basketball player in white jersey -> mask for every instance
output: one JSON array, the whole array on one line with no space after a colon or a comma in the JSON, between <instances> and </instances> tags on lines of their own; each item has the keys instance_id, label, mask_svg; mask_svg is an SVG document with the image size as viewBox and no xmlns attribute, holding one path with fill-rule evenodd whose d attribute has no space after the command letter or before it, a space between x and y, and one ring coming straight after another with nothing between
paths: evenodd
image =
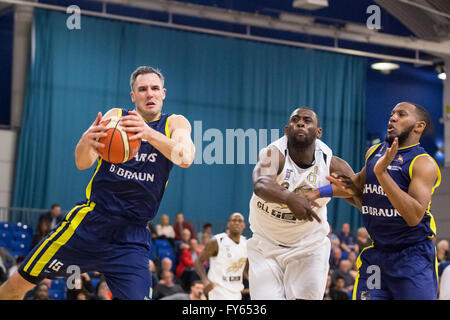
<instances>
[{"instance_id":1,"label":"basketball player in white jersey","mask_svg":"<svg viewBox=\"0 0 450 320\"><path fill-rule=\"evenodd\" d=\"M323 300L329 266L330 242L327 236L329 229L327 218L326 204L331 198L333 194L331 186L325 177L334 172L353 172L350 166L343 160L334 156L330 148L319 139L322 134L318 118L314 111L306 107L295 109L291 115L284 136L261 151L253 173L254 192L250 201L250 227L254 235L248 240L249 272L249 284L251 300L300 299ZM312 194L319 192L323 197L316 202L312 201Z\"/></svg>"},{"instance_id":2,"label":"basketball player in white jersey","mask_svg":"<svg viewBox=\"0 0 450 320\"><path fill-rule=\"evenodd\" d=\"M246 238L241 234L245 227L244 217L239 213L232 213L228 222L229 234L223 233L216 235L206 244L205 248L197 259L195 265L196 270L205 286L205 289L208 294L208 300L242 300L241 292L244 288L243 281L244 272L247 265L247 243ZM207 275L204 267L204 263L209 260L209 269Z\"/></svg>"}]
</instances>

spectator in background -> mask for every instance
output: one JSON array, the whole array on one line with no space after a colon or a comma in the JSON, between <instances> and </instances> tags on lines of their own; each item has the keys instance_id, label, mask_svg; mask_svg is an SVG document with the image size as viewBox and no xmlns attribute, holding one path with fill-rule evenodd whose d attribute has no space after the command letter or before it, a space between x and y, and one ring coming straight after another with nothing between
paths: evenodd
<instances>
[{"instance_id":1,"label":"spectator in background","mask_svg":"<svg viewBox=\"0 0 450 320\"><path fill-rule=\"evenodd\" d=\"M206 296L204 293L204 287L203 283L199 280L195 281L194 281L190 287L190 292L189 294L185 293L179 293L165 297L159 300L207 300Z\"/></svg>"},{"instance_id":2,"label":"spectator in background","mask_svg":"<svg viewBox=\"0 0 450 320\"><path fill-rule=\"evenodd\" d=\"M182 240L182 232L184 229L188 229L191 233L191 238L196 238L196 234L194 229L191 223L187 221L184 220L184 214L180 212L176 214L176 220L173 226L173 228L175 232L175 240Z\"/></svg>"},{"instance_id":3,"label":"spectator in background","mask_svg":"<svg viewBox=\"0 0 450 320\"><path fill-rule=\"evenodd\" d=\"M337 276L334 283L330 290L330 296L331 300L349 300L349 295L344 287L345 285L345 280L343 277Z\"/></svg>"},{"instance_id":4,"label":"spectator in background","mask_svg":"<svg viewBox=\"0 0 450 320\"><path fill-rule=\"evenodd\" d=\"M187 291L191 285L195 280L201 280L195 269L194 265L200 253L198 246L198 240L194 238L189 240L189 249L184 249L181 254L179 263L176 268L176 276L181 279L183 288Z\"/></svg>"},{"instance_id":5,"label":"spectator in background","mask_svg":"<svg viewBox=\"0 0 450 320\"><path fill-rule=\"evenodd\" d=\"M49 290L51 286L51 280L49 279L44 279L32 289L28 291L25 295L23 300L51 300L50 296L49 295Z\"/></svg>"},{"instance_id":6,"label":"spectator in background","mask_svg":"<svg viewBox=\"0 0 450 320\"><path fill-rule=\"evenodd\" d=\"M159 282L155 287L153 295L153 299L156 300L178 293L184 293L184 291L182 287L173 281L174 277L173 273L170 271L163 271L161 280Z\"/></svg>"},{"instance_id":7,"label":"spectator in background","mask_svg":"<svg viewBox=\"0 0 450 320\"><path fill-rule=\"evenodd\" d=\"M329 227L330 232L329 230L328 238L330 239L331 245L331 250L332 250L337 247L340 247L340 241L338 236L334 233L333 232L331 225Z\"/></svg>"},{"instance_id":8,"label":"spectator in background","mask_svg":"<svg viewBox=\"0 0 450 320\"><path fill-rule=\"evenodd\" d=\"M165 214L163 214L160 219L160 223L156 225L156 231L158 239L168 239L171 244L173 248L174 246L175 236L175 232L173 228L169 223L169 216Z\"/></svg>"},{"instance_id":9,"label":"spectator in background","mask_svg":"<svg viewBox=\"0 0 450 320\"><path fill-rule=\"evenodd\" d=\"M61 208L59 204L53 204L51 207L50 211L46 213L41 215L39 219L39 223L41 220L45 220L49 222L50 226L50 230L53 230L57 224L61 222L63 220L63 216L61 214Z\"/></svg>"},{"instance_id":10,"label":"spectator in background","mask_svg":"<svg viewBox=\"0 0 450 320\"><path fill-rule=\"evenodd\" d=\"M191 233L189 229L183 229L182 234L182 236L181 240L177 241L176 242L175 248L176 262L178 265L182 251L189 248L189 241L191 238Z\"/></svg>"},{"instance_id":11,"label":"spectator in background","mask_svg":"<svg viewBox=\"0 0 450 320\"><path fill-rule=\"evenodd\" d=\"M155 264L150 258L149 261L149 269L152 275L152 288L156 288L155 287L159 281L159 273L158 269Z\"/></svg>"},{"instance_id":12,"label":"spectator in background","mask_svg":"<svg viewBox=\"0 0 450 320\"><path fill-rule=\"evenodd\" d=\"M112 300L112 295L108 286L105 280L103 279L97 284L95 296L94 295L93 300Z\"/></svg>"},{"instance_id":13,"label":"spectator in background","mask_svg":"<svg viewBox=\"0 0 450 320\"><path fill-rule=\"evenodd\" d=\"M16 264L10 267L8 274L8 278L16 271L17 271L23 261L24 261L25 257L26 256L18 256L16 260Z\"/></svg>"},{"instance_id":14,"label":"spectator in background","mask_svg":"<svg viewBox=\"0 0 450 320\"><path fill-rule=\"evenodd\" d=\"M32 241L31 248L33 248L46 236L51 232L51 225L48 219L40 219L38 224L36 228L36 231L33 237Z\"/></svg>"},{"instance_id":15,"label":"spectator in background","mask_svg":"<svg viewBox=\"0 0 450 320\"><path fill-rule=\"evenodd\" d=\"M340 248L338 247L337 247L332 250L330 260L330 270L334 271L336 269L339 267L339 264L342 258L342 252Z\"/></svg>"},{"instance_id":16,"label":"spectator in background","mask_svg":"<svg viewBox=\"0 0 450 320\"><path fill-rule=\"evenodd\" d=\"M447 261L439 263L438 271L439 287L439 300L450 300L450 261Z\"/></svg>"},{"instance_id":17,"label":"spectator in background","mask_svg":"<svg viewBox=\"0 0 450 320\"><path fill-rule=\"evenodd\" d=\"M204 249L206 245L211 238L209 234L207 233L202 233L201 236L201 241L198 245L200 251L201 253Z\"/></svg>"},{"instance_id":18,"label":"spectator in background","mask_svg":"<svg viewBox=\"0 0 450 320\"><path fill-rule=\"evenodd\" d=\"M147 227L150 232L152 240L156 239L158 236L156 230L151 221L149 221L147 225Z\"/></svg>"},{"instance_id":19,"label":"spectator in background","mask_svg":"<svg viewBox=\"0 0 450 320\"><path fill-rule=\"evenodd\" d=\"M350 268L349 272L351 276L355 279L358 271L357 264L357 255L355 251L351 251L348 255L347 259L350 263Z\"/></svg>"},{"instance_id":20,"label":"spectator in background","mask_svg":"<svg viewBox=\"0 0 450 320\"><path fill-rule=\"evenodd\" d=\"M437 251L437 258L439 262L450 260L448 258L449 242L446 240L441 240L437 243L436 247Z\"/></svg>"},{"instance_id":21,"label":"spectator in background","mask_svg":"<svg viewBox=\"0 0 450 320\"><path fill-rule=\"evenodd\" d=\"M360 252L365 248L371 245L371 241L370 239L367 231L366 228L362 227L359 227L357 231L357 247L355 251Z\"/></svg>"},{"instance_id":22,"label":"spectator in background","mask_svg":"<svg viewBox=\"0 0 450 320\"><path fill-rule=\"evenodd\" d=\"M332 283L331 276L331 272L329 272L327 278L326 286L323 300L332 300L331 295L331 287Z\"/></svg>"},{"instance_id":23,"label":"spectator in background","mask_svg":"<svg viewBox=\"0 0 450 320\"><path fill-rule=\"evenodd\" d=\"M203 225L203 230L197 234L197 239L199 243L203 243L203 238L205 234L208 237L206 241L207 241L213 237L212 230L212 224L208 222Z\"/></svg>"},{"instance_id":24,"label":"spectator in background","mask_svg":"<svg viewBox=\"0 0 450 320\"><path fill-rule=\"evenodd\" d=\"M332 276L332 281L335 285L336 279L340 277L344 279L345 280L344 289L347 293L350 293L353 289L355 279L353 277L350 273L351 264L349 260L341 260L339 264L339 269L335 270Z\"/></svg>"},{"instance_id":25,"label":"spectator in background","mask_svg":"<svg viewBox=\"0 0 450 320\"><path fill-rule=\"evenodd\" d=\"M3 247L0 247L0 284L7 280L8 279L9 269L17 264L16 261L13 256L9 253L7 249Z\"/></svg>"},{"instance_id":26,"label":"spectator in background","mask_svg":"<svg viewBox=\"0 0 450 320\"><path fill-rule=\"evenodd\" d=\"M78 295L79 293L83 293L90 297L92 297L94 294L95 289L93 285L90 277L88 273L82 273L79 278L75 278L73 284L72 282L73 288L74 289L71 289L67 288L66 295L66 299L69 300L78 300Z\"/></svg>"},{"instance_id":27,"label":"spectator in background","mask_svg":"<svg viewBox=\"0 0 450 320\"><path fill-rule=\"evenodd\" d=\"M356 238L350 231L350 227L349 223L344 223L343 225L342 223L341 231L338 236L341 244L341 250L342 250L348 253L349 252L353 250L355 250L356 242L357 244Z\"/></svg>"}]
</instances>

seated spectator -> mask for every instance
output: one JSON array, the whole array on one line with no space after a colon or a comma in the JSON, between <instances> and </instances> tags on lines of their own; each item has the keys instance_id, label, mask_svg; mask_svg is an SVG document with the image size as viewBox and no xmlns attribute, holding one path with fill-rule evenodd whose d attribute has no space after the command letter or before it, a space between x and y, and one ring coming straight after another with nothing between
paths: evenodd
<instances>
[{"instance_id":1,"label":"seated spectator","mask_svg":"<svg viewBox=\"0 0 450 320\"><path fill-rule=\"evenodd\" d=\"M60 205L54 203L51 207L50 211L46 213L41 215L39 218L39 223L43 220L45 220L49 222L50 226L50 230L53 230L57 224L58 225L64 218L61 214L61 209Z\"/></svg>"},{"instance_id":2,"label":"seated spectator","mask_svg":"<svg viewBox=\"0 0 450 320\"><path fill-rule=\"evenodd\" d=\"M161 280L159 282L155 287L153 294L153 298L154 300L158 300L164 297L172 295L176 293L185 293L185 292L181 286L173 282L174 276L172 272L170 271L163 271Z\"/></svg>"},{"instance_id":3,"label":"seated spectator","mask_svg":"<svg viewBox=\"0 0 450 320\"><path fill-rule=\"evenodd\" d=\"M207 237L207 241L213 237L212 230L212 224L208 222L203 225L203 231L199 232L197 235L197 239L199 243L203 243L203 237L206 233Z\"/></svg>"},{"instance_id":4,"label":"seated spectator","mask_svg":"<svg viewBox=\"0 0 450 320\"><path fill-rule=\"evenodd\" d=\"M450 300L450 261L447 261L439 263L438 271L439 287L439 300Z\"/></svg>"},{"instance_id":5,"label":"seated spectator","mask_svg":"<svg viewBox=\"0 0 450 320\"><path fill-rule=\"evenodd\" d=\"M353 250L355 250L355 246L357 243L355 236L352 235L350 231L350 226L348 223L344 223L342 226L340 234L338 236L340 240L341 246L341 250L342 250L348 253L349 252Z\"/></svg>"},{"instance_id":6,"label":"seated spectator","mask_svg":"<svg viewBox=\"0 0 450 320\"><path fill-rule=\"evenodd\" d=\"M50 222L46 219L41 219L38 224L36 228L36 231L33 237L32 241L31 248L33 248L46 236L51 232L51 227Z\"/></svg>"},{"instance_id":7,"label":"seated spectator","mask_svg":"<svg viewBox=\"0 0 450 320\"><path fill-rule=\"evenodd\" d=\"M179 259L183 250L189 248L189 241L191 238L191 233L189 229L183 229L182 234L182 238L180 241L176 241L175 248L176 261L177 265L179 263Z\"/></svg>"},{"instance_id":8,"label":"seated spectator","mask_svg":"<svg viewBox=\"0 0 450 320\"><path fill-rule=\"evenodd\" d=\"M189 248L183 250L180 259L179 263L176 268L176 276L180 278L182 282L183 289L187 291L195 280L200 280L200 278L196 272L194 265L197 258L200 253L198 249L198 244L197 239L189 239Z\"/></svg>"},{"instance_id":9,"label":"seated spectator","mask_svg":"<svg viewBox=\"0 0 450 320\"><path fill-rule=\"evenodd\" d=\"M191 233L191 238L196 238L196 234L194 229L191 223L187 221L184 220L184 216L181 212L176 214L176 218L173 227L175 234L175 240L182 240L182 232L184 229L188 229Z\"/></svg>"},{"instance_id":10,"label":"seated spectator","mask_svg":"<svg viewBox=\"0 0 450 320\"><path fill-rule=\"evenodd\" d=\"M357 255L355 251L350 251L352 252L349 252L347 259L350 263L350 270L349 272L355 280L358 271L357 264Z\"/></svg>"},{"instance_id":11,"label":"seated spectator","mask_svg":"<svg viewBox=\"0 0 450 320\"><path fill-rule=\"evenodd\" d=\"M344 289L345 283L345 282L344 278L340 277L336 277L335 281L330 289L330 296L331 300L349 300L349 295L345 288Z\"/></svg>"},{"instance_id":12,"label":"seated spectator","mask_svg":"<svg viewBox=\"0 0 450 320\"><path fill-rule=\"evenodd\" d=\"M338 236L334 233L333 232L331 225L329 227L330 230L328 234L328 238L330 239L331 246L331 250L332 250L337 247L340 247L340 241Z\"/></svg>"},{"instance_id":13,"label":"seated spectator","mask_svg":"<svg viewBox=\"0 0 450 320\"><path fill-rule=\"evenodd\" d=\"M72 283L70 287L69 285L66 291L66 299L69 300L78 300L78 293L82 293L86 294L87 297L91 298L94 294L95 289L93 285L90 277L88 273L82 273L79 278L75 278L74 283ZM68 288L71 287L71 289Z\"/></svg>"},{"instance_id":14,"label":"seated spectator","mask_svg":"<svg viewBox=\"0 0 450 320\"><path fill-rule=\"evenodd\" d=\"M0 284L7 280L10 268L15 266L17 264L16 261L6 248L2 247L0 247Z\"/></svg>"},{"instance_id":15,"label":"seated spectator","mask_svg":"<svg viewBox=\"0 0 450 320\"><path fill-rule=\"evenodd\" d=\"M77 300L89 300L90 295L86 292L85 291L81 291L77 294L76 299Z\"/></svg>"},{"instance_id":16,"label":"seated spectator","mask_svg":"<svg viewBox=\"0 0 450 320\"><path fill-rule=\"evenodd\" d=\"M331 295L331 287L332 283L331 278L332 278L331 276L332 272L330 271L327 276L326 288L325 289L323 300L332 300Z\"/></svg>"},{"instance_id":17,"label":"seated spectator","mask_svg":"<svg viewBox=\"0 0 450 320\"><path fill-rule=\"evenodd\" d=\"M345 282L344 287L344 288L347 292L348 293L352 291L353 289L354 284L355 280L353 276L350 273L351 264L349 260L341 260L339 264L339 268L333 272L332 278L332 282L335 283L337 278L339 277L343 278Z\"/></svg>"},{"instance_id":18,"label":"seated spectator","mask_svg":"<svg viewBox=\"0 0 450 320\"><path fill-rule=\"evenodd\" d=\"M202 233L202 240L199 244L198 246L201 253L203 251L207 243L211 238L209 234L207 233Z\"/></svg>"},{"instance_id":19,"label":"seated spectator","mask_svg":"<svg viewBox=\"0 0 450 320\"><path fill-rule=\"evenodd\" d=\"M152 240L157 239L158 237L156 230L151 221L149 221L147 225L147 228L150 232Z\"/></svg>"},{"instance_id":20,"label":"seated spectator","mask_svg":"<svg viewBox=\"0 0 450 320\"><path fill-rule=\"evenodd\" d=\"M165 297L159 300L207 300L206 296L204 292L204 285L201 280L196 280L198 281L194 281L190 287L190 292L189 294L185 293L178 293L168 296Z\"/></svg>"},{"instance_id":21,"label":"seated spectator","mask_svg":"<svg viewBox=\"0 0 450 320\"><path fill-rule=\"evenodd\" d=\"M152 277L152 288L156 288L155 287L159 281L159 272L154 262L150 259L149 260L149 269L151 273Z\"/></svg>"},{"instance_id":22,"label":"seated spectator","mask_svg":"<svg viewBox=\"0 0 450 320\"><path fill-rule=\"evenodd\" d=\"M442 240L438 242L436 246L437 252L437 258L439 262L447 261L449 257L448 258L449 242L446 240Z\"/></svg>"},{"instance_id":23,"label":"seated spectator","mask_svg":"<svg viewBox=\"0 0 450 320\"><path fill-rule=\"evenodd\" d=\"M8 278L12 276L18 269L23 261L25 260L25 256L18 256L16 260L16 264L10 267L8 273Z\"/></svg>"},{"instance_id":24,"label":"seated spectator","mask_svg":"<svg viewBox=\"0 0 450 320\"><path fill-rule=\"evenodd\" d=\"M366 228L362 227L359 227L357 231L357 247L355 251L360 252L365 248L369 246L370 246L372 241L370 239L367 231Z\"/></svg>"},{"instance_id":25,"label":"seated spectator","mask_svg":"<svg viewBox=\"0 0 450 320\"><path fill-rule=\"evenodd\" d=\"M93 300L112 300L112 295L107 284L105 280L101 280L97 285L96 290L96 292L93 298Z\"/></svg>"},{"instance_id":26,"label":"seated spectator","mask_svg":"<svg viewBox=\"0 0 450 320\"><path fill-rule=\"evenodd\" d=\"M169 240L173 248L174 247L175 233L175 232L173 228L169 223L169 216L165 214L163 214L160 219L160 223L156 225L156 232L159 240L160 239L165 239Z\"/></svg>"},{"instance_id":27,"label":"seated spectator","mask_svg":"<svg viewBox=\"0 0 450 320\"><path fill-rule=\"evenodd\" d=\"M44 279L32 289L27 292L23 300L52 300L49 295L49 290L51 286L51 280L49 279Z\"/></svg>"},{"instance_id":28,"label":"seated spectator","mask_svg":"<svg viewBox=\"0 0 450 320\"><path fill-rule=\"evenodd\" d=\"M330 270L334 271L336 269L339 267L339 264L342 258L342 252L340 248L338 247L337 247L332 250L330 260Z\"/></svg>"}]
</instances>

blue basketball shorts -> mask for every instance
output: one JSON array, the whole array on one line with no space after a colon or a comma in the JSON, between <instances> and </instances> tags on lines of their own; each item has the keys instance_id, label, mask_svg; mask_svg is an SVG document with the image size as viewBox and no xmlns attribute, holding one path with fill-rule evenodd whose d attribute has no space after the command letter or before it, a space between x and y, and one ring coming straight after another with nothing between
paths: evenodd
<instances>
[{"instance_id":1,"label":"blue basketball shorts","mask_svg":"<svg viewBox=\"0 0 450 320\"><path fill-rule=\"evenodd\" d=\"M360 254L357 260L358 272L355 282L353 293L353 300L433 300L437 299L438 292L437 261L435 245L430 239L397 251L384 251L372 246L365 248Z\"/></svg>"},{"instance_id":2,"label":"blue basketball shorts","mask_svg":"<svg viewBox=\"0 0 450 320\"><path fill-rule=\"evenodd\" d=\"M21 264L18 271L21 276L30 282L36 284L44 278L54 279L60 277L69 277L73 272L74 266L79 268L80 272L97 271L103 274L114 298L136 300L151 299L152 278L149 266L150 233L145 226L128 224L96 211L94 203L86 204L76 205L68 214L63 221L47 236L34 247Z\"/></svg>"}]
</instances>

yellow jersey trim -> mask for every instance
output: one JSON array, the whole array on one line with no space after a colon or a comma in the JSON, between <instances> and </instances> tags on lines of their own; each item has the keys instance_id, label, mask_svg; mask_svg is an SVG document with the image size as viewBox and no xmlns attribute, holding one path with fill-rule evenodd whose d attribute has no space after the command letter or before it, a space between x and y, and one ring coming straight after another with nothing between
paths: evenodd
<instances>
[{"instance_id":1,"label":"yellow jersey trim","mask_svg":"<svg viewBox=\"0 0 450 320\"><path fill-rule=\"evenodd\" d=\"M92 188L92 183L94 178L98 172L100 167L102 163L102 158L98 157L100 158L97 158L97 167L86 189L86 196L87 200L91 200L90 199Z\"/></svg>"},{"instance_id":2,"label":"yellow jersey trim","mask_svg":"<svg viewBox=\"0 0 450 320\"><path fill-rule=\"evenodd\" d=\"M413 145L408 146L400 148L397 150L401 150L416 146L420 144L420 143L420 142Z\"/></svg>"},{"instance_id":3,"label":"yellow jersey trim","mask_svg":"<svg viewBox=\"0 0 450 320\"><path fill-rule=\"evenodd\" d=\"M375 145L375 148L374 146L371 152L370 150L370 152L365 159L365 163L367 163L368 158L378 149L381 144L382 143Z\"/></svg>"},{"instance_id":4,"label":"yellow jersey trim","mask_svg":"<svg viewBox=\"0 0 450 320\"><path fill-rule=\"evenodd\" d=\"M435 184L432 189L432 194L433 194L435 189L440 185L441 181L441 173L438 165L434 159L428 154L425 153L418 155L412 160L410 165L409 168L409 176L411 180L412 178L413 166L415 162L419 157L426 156L430 157L432 159L436 166L438 175L437 180Z\"/></svg>"},{"instance_id":5,"label":"yellow jersey trim","mask_svg":"<svg viewBox=\"0 0 450 320\"><path fill-rule=\"evenodd\" d=\"M171 117L176 115L174 114L170 115L166 120L165 129L165 135L169 138L171 138L171 135L169 129L169 122Z\"/></svg>"}]
</instances>

